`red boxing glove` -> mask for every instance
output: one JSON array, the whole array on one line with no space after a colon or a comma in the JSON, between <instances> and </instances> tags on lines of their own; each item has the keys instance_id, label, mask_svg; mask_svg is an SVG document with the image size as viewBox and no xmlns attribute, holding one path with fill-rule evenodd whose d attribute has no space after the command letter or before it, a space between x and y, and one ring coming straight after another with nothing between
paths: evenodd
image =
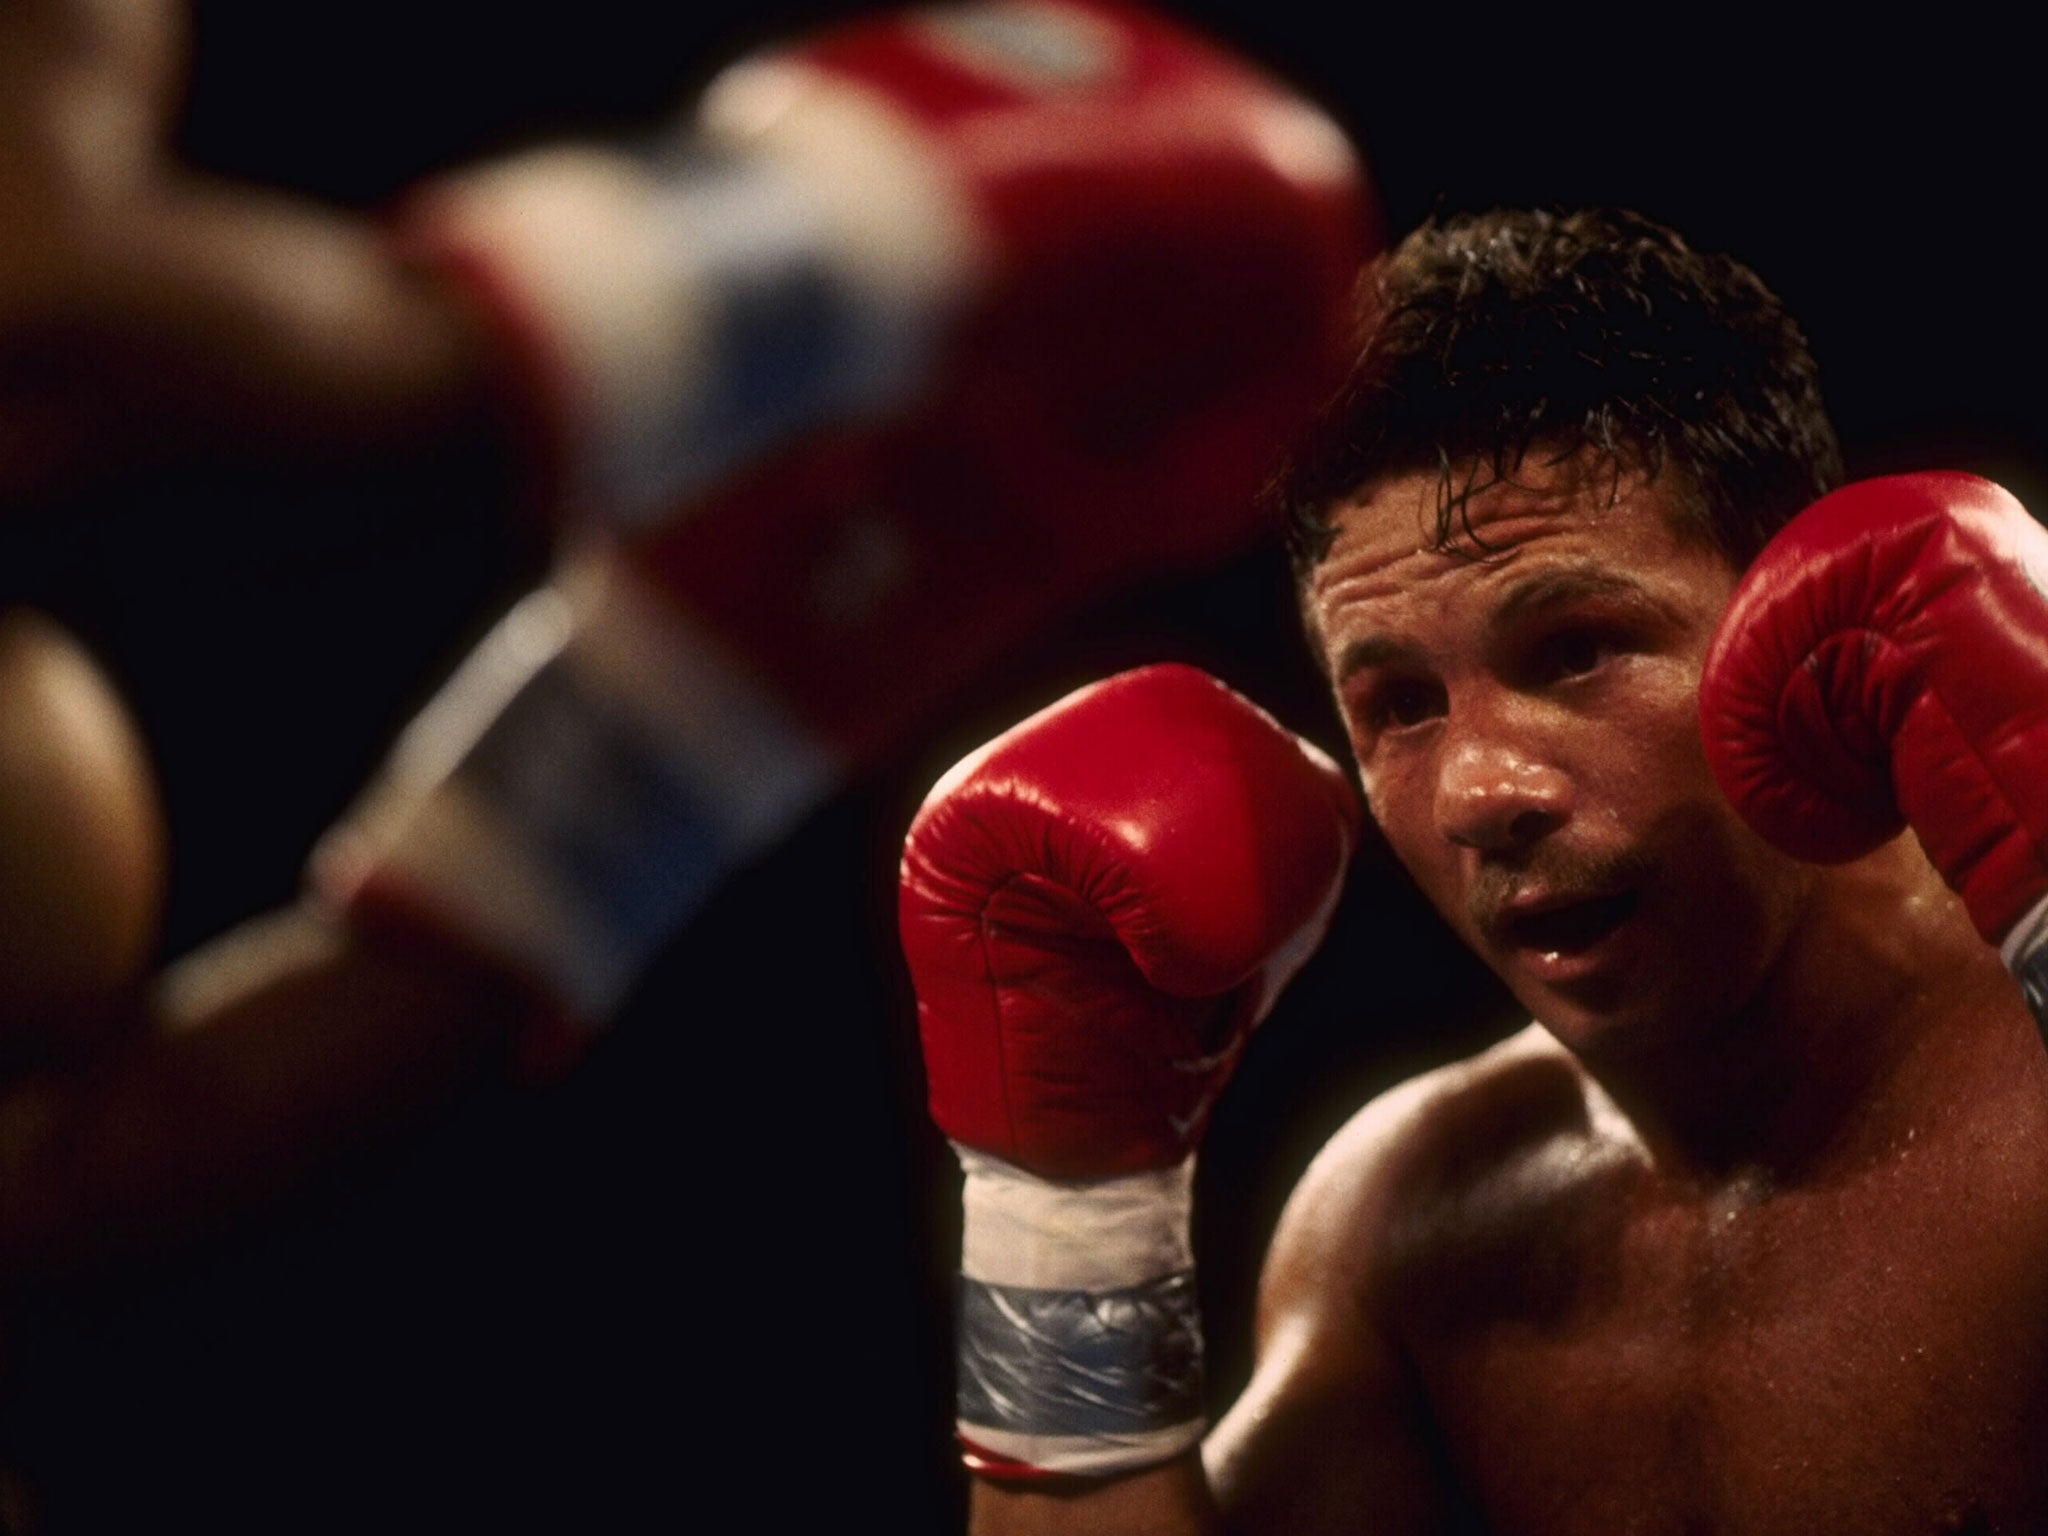
<instances>
[{"instance_id":1,"label":"red boxing glove","mask_svg":"<svg viewBox=\"0 0 2048 1536\"><path fill-rule=\"evenodd\" d=\"M503 354L562 511L595 515L625 560L585 561L514 611L402 740L384 774L321 849L315 883L350 912L432 927L533 973L579 1017L598 1020L617 1005L650 955L720 884L946 696L1044 625L1125 579L1214 557L1257 534L1252 494L1276 447L1321 394L1370 220L1357 160L1330 121L1278 85L1160 18L1096 0L1037 0L882 15L733 69L713 85L694 131L655 156L562 146L451 176L417 193L399 235L471 294Z\"/></svg>"},{"instance_id":2,"label":"red boxing glove","mask_svg":"<svg viewBox=\"0 0 2048 1536\"><path fill-rule=\"evenodd\" d=\"M1185 1453L1202 1435L1201 1336L1189 1235L1193 1148L1251 1030L1324 934L1357 828L1357 801L1335 764L1215 680L1184 666L1159 666L1124 674L1071 695L963 761L932 790L905 843L900 904L901 937L917 989L933 1116L954 1142L966 1173L959 1325L958 1426L968 1466L987 1476L1116 1475Z\"/></svg>"},{"instance_id":3,"label":"red boxing glove","mask_svg":"<svg viewBox=\"0 0 2048 1536\"><path fill-rule=\"evenodd\" d=\"M1133 487L1159 505L1195 503L1197 519L1231 518L1280 439L1316 401L1374 219L1355 155L1331 121L1288 90L1156 14L1099 0L999 1L870 17L731 68L712 84L692 129L653 157L587 147L555 147L431 183L408 199L399 238L465 284L515 365L528 413L544 423L571 493L608 520L659 521L736 466L825 423L935 416L939 436L968 436L991 479L1024 481L1021 502L1107 505Z\"/></svg>"},{"instance_id":4,"label":"red boxing glove","mask_svg":"<svg viewBox=\"0 0 2048 1536\"><path fill-rule=\"evenodd\" d=\"M1910 824L1943 877L1963 898L1975 924L2022 977L2048 880L2048 533L2001 487L1962 473L1923 473L1860 482L1826 496L1781 530L1740 583L1710 648L1700 691L1704 740L1711 767L1731 800L1757 830L1793 855L1817 862L1843 861L1870 852Z\"/></svg>"},{"instance_id":5,"label":"red boxing glove","mask_svg":"<svg viewBox=\"0 0 2048 1536\"><path fill-rule=\"evenodd\" d=\"M902 865L900 932L917 990L933 1117L954 1141L1051 1179L1093 1178L1176 1165L1191 1151L1250 1031L1324 935L1355 835L1357 810L1347 781L1328 758L1209 676L1183 666L1134 670L1080 691L1021 724L957 766L933 790L910 830Z\"/></svg>"},{"instance_id":6,"label":"red boxing glove","mask_svg":"<svg viewBox=\"0 0 2048 1536\"><path fill-rule=\"evenodd\" d=\"M871 17L735 66L712 84L693 130L660 159L587 149L554 149L438 182L413 200L401 236L466 283L513 361L519 398L570 505L624 531L686 616L843 762L889 747L913 718L1012 644L1119 582L1216 558L1256 538L1255 490L1337 374L1349 292L1377 227L1359 161L1330 119L1286 88L1160 16L1100 0L1000 1Z\"/></svg>"}]
</instances>

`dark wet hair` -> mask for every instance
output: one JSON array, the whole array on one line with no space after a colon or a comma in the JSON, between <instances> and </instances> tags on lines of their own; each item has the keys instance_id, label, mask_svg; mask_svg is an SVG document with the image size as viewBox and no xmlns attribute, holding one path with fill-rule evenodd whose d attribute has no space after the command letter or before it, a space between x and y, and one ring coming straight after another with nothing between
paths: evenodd
<instances>
[{"instance_id":1,"label":"dark wet hair","mask_svg":"<svg viewBox=\"0 0 2048 1536\"><path fill-rule=\"evenodd\" d=\"M1346 382L1268 492L1286 523L1297 570L1304 574L1328 551L1335 508L1377 477L1433 469L1438 473L1436 548L1475 545L1465 511L1470 496L1514 472L1530 454L1561 461L1592 449L1614 474L1682 472L1695 527L1741 570L1785 521L1842 480L1840 448L1820 396L1817 368L1796 322L1753 272L1730 257L1696 252L1674 231L1632 212L1588 209L1580 212L1505 211L1431 221L1365 270L1359 287L1357 356Z\"/></svg>"}]
</instances>

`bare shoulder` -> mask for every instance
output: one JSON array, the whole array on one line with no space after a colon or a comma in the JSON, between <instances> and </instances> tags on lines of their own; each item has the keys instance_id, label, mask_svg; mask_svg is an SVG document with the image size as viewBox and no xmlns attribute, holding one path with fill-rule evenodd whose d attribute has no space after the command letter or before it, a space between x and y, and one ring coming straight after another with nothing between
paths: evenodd
<instances>
[{"instance_id":1,"label":"bare shoulder","mask_svg":"<svg viewBox=\"0 0 2048 1536\"><path fill-rule=\"evenodd\" d=\"M1247 1391L1204 1448L1211 1479L1233 1532L1349 1530L1368 1507L1387 1531L1439 1529L1449 1504L1430 1416L1411 1366L1405 1323L1414 1303L1448 1277L1468 1285L1474 1249L1512 1252L1516 1234L1542 1230L1562 1189L1585 1188L1583 1175L1620 1155L1626 1136L1578 1064L1545 1032L1532 1026L1473 1058L1406 1081L1367 1104L1335 1135L1305 1173L1282 1215L1261 1279L1256 1370Z\"/></svg>"},{"instance_id":2,"label":"bare shoulder","mask_svg":"<svg viewBox=\"0 0 2048 1536\"><path fill-rule=\"evenodd\" d=\"M1477 1056L1433 1070L1390 1089L1360 1110L1317 1155L1288 1202L1269 1253L1262 1291L1262 1312L1304 1304L1329 1305L1338 1297L1379 1312L1417 1268L1434 1269L1446 1246L1465 1246L1482 1226L1516 1225L1554 1215L1554 1204L1583 1194L1588 1183L1634 1155L1633 1138L1575 1058L1540 1027L1531 1025Z\"/></svg>"}]
</instances>

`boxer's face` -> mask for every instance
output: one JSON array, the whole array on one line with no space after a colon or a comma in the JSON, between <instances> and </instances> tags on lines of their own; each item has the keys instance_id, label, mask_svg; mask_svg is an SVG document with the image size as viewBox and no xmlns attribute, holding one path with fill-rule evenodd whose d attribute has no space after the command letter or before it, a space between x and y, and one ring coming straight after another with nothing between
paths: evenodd
<instances>
[{"instance_id":1,"label":"boxer's face","mask_svg":"<svg viewBox=\"0 0 2048 1536\"><path fill-rule=\"evenodd\" d=\"M1375 481L1338 512L1336 542L1310 581L1307 598L1378 825L1427 896L1534 1014L1575 1050L1623 1050L1676 1038L1727 1014L1750 993L1788 934L1810 877L1747 830L1711 780L1698 739L1697 691L1703 654L1737 578L1718 551L1672 531L1682 483L1674 473L1652 482L1573 464L1541 466L1533 455L1514 478L1472 498L1470 524L1487 547L1432 552L1437 478L1433 471Z\"/></svg>"}]
</instances>

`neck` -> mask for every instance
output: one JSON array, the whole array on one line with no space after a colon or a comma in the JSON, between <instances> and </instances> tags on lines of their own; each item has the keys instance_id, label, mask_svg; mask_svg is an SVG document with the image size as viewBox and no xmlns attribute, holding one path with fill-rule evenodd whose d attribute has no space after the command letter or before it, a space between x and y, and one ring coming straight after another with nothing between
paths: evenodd
<instances>
[{"instance_id":1,"label":"neck","mask_svg":"<svg viewBox=\"0 0 2048 1536\"><path fill-rule=\"evenodd\" d=\"M2032 1022L1998 959L1908 835L1858 862L1817 873L1814 898L1754 990L1734 1014L1669 1046L1620 1060L1584 1064L1629 1120L1660 1171L1682 1181L1770 1190L1848 1172L1886 1155L1971 1101L1973 1086L1987 1091L2016 1076L2015 1065L2040 1054Z\"/></svg>"}]
</instances>

